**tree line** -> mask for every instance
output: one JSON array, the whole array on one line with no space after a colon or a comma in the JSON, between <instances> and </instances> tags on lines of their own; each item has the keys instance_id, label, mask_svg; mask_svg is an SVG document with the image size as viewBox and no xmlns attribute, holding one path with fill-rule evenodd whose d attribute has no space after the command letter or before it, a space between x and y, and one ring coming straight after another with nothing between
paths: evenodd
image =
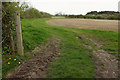
<instances>
[{"instance_id":1,"label":"tree line","mask_svg":"<svg viewBox=\"0 0 120 80\"><path fill-rule=\"evenodd\" d=\"M22 18L46 18L51 17L51 14L44 12L38 10L34 8L30 8L26 10L25 10L23 14Z\"/></svg>"},{"instance_id":2,"label":"tree line","mask_svg":"<svg viewBox=\"0 0 120 80\"><path fill-rule=\"evenodd\" d=\"M102 11L98 12L96 11L92 11L90 12L89 12L85 15L79 14L81 15L62 15L65 16L67 18L79 18L92 19L102 19L115 20L120 20L119 13L120 12L110 11Z\"/></svg>"}]
</instances>

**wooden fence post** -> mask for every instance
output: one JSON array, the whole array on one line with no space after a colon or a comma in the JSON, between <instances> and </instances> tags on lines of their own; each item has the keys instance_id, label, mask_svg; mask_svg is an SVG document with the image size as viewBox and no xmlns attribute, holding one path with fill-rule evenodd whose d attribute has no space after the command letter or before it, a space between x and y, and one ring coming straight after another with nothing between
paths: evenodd
<instances>
[{"instance_id":1,"label":"wooden fence post","mask_svg":"<svg viewBox=\"0 0 120 80\"><path fill-rule=\"evenodd\" d=\"M15 50L13 37L12 29L10 29L10 40L12 49L12 53L15 54Z\"/></svg>"},{"instance_id":2,"label":"wooden fence post","mask_svg":"<svg viewBox=\"0 0 120 80\"><path fill-rule=\"evenodd\" d=\"M21 21L20 17L20 13L21 12L17 11L15 13L15 23L16 29L17 43L17 53L21 55L22 57L24 54L23 47L22 34Z\"/></svg>"}]
</instances>

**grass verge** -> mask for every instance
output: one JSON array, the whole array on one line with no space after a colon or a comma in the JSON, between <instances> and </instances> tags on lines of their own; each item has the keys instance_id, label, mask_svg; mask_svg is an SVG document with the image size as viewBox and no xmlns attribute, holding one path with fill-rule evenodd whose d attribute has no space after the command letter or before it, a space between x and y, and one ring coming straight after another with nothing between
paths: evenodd
<instances>
[{"instance_id":1,"label":"grass verge","mask_svg":"<svg viewBox=\"0 0 120 80\"><path fill-rule=\"evenodd\" d=\"M117 39L118 34L117 32L107 31L93 30L81 29L73 28L59 27L53 26L46 24L46 20L50 20L47 18L43 18L39 19L26 19L22 20L23 41L24 47L25 52L31 51L37 46L41 44L42 44L42 42L46 43L48 38L52 37L50 36L55 36L62 39L61 47L61 51L59 55L59 59L55 59L49 66L50 66L48 70L48 76L54 78L69 78L67 77L76 78L93 78L95 77L95 73L94 72L95 66L92 60L90 55L87 52L92 53L92 51L82 46L80 46L81 43L88 44L90 44L90 42L86 42L83 40L75 38L80 35L86 34L89 38L93 38L97 40L104 45L102 48L112 54L117 55L118 45L117 47L118 41L118 37ZM6 63L3 64L3 75L7 74L7 72L17 66L18 66L18 62L14 62L12 59L13 64L9 65ZM8 59L10 57L3 56L3 61ZM28 59L24 55L23 60ZM15 57L16 56L11 57L14 59Z\"/></svg>"}]
</instances>

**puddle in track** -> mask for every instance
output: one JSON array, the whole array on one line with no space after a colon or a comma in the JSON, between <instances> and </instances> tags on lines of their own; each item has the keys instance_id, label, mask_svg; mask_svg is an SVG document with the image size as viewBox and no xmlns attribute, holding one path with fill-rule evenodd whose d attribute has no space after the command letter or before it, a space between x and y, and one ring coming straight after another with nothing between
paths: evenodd
<instances>
[{"instance_id":1,"label":"puddle in track","mask_svg":"<svg viewBox=\"0 0 120 80\"><path fill-rule=\"evenodd\" d=\"M32 53L34 53L36 56L20 65L18 68L16 68L14 72L10 73L8 73L7 78L43 78L47 76L47 72L48 64L53 61L55 57L56 57L60 50L60 44L61 40L57 38L53 37L52 37L46 45L35 48Z\"/></svg>"}]
</instances>

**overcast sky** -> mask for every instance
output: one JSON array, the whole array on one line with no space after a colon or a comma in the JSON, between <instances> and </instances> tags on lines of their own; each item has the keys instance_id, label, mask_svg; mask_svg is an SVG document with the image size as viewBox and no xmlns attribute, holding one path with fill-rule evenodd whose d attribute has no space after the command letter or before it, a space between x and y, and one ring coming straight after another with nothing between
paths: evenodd
<instances>
[{"instance_id":1,"label":"overcast sky","mask_svg":"<svg viewBox=\"0 0 120 80\"><path fill-rule=\"evenodd\" d=\"M86 14L87 12L94 11L118 11L118 4L119 0L27 0L32 6L33 7L34 7L40 10L41 11L47 12L53 14L57 14L55 13L61 12L67 14Z\"/></svg>"}]
</instances>

